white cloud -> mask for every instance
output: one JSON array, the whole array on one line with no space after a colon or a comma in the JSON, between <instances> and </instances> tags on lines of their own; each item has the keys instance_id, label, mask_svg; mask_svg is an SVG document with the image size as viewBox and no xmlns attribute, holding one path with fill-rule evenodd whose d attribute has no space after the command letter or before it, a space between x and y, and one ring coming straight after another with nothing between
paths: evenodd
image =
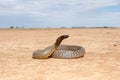
<instances>
[{"instance_id":1,"label":"white cloud","mask_svg":"<svg viewBox=\"0 0 120 80\"><path fill-rule=\"evenodd\" d=\"M119 3L115 0L0 0L0 13L1 15L10 14L10 15L13 14L31 14L31 15L35 14L39 15L40 13L40 16L46 16L46 14L51 15L48 13L52 13L51 14L59 12L60 14L60 12L63 13L63 12L66 13L67 11L70 12L74 13L79 12L83 12L96 9L97 8L108 6L116 5ZM63 11L61 10L60 9L60 8L63 9ZM64 12L64 7L66 9ZM58 7L58 11L57 9ZM69 8L66 8L67 7Z\"/></svg>"},{"instance_id":2,"label":"white cloud","mask_svg":"<svg viewBox=\"0 0 120 80\"><path fill-rule=\"evenodd\" d=\"M78 24L79 22L83 23L81 22L85 23L86 21L93 20L93 21L98 19L105 19L106 17L107 21L111 15L113 19L116 15L120 15L120 13L118 12L114 13L114 12L107 13L109 12L103 12L102 14L96 13L94 14L90 13L90 12L95 10L101 8L112 6L115 6L120 4L120 1L118 0L0 0L0 16L13 16L15 15L19 17L19 15L22 15L32 17L35 21L44 20L45 20L52 23L56 23L61 21L63 23L67 22L66 23L70 22L70 24ZM74 22L72 22L76 20L78 21Z\"/></svg>"}]
</instances>

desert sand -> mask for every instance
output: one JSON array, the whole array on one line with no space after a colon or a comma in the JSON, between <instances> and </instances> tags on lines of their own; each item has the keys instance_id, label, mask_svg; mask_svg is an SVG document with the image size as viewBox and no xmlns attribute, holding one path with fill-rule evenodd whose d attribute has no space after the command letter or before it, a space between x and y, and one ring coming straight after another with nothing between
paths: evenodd
<instances>
[{"instance_id":1,"label":"desert sand","mask_svg":"<svg viewBox=\"0 0 120 80\"><path fill-rule=\"evenodd\" d=\"M77 28L75 29L0 29L0 80L120 80L120 28ZM86 55L82 58L74 59L57 59L53 58L45 59L32 59L32 54L34 50L39 49L43 49L53 44L58 36L63 35L61 34L66 34L70 35L70 37L62 42L62 44L73 45L77 45L85 47L86 51Z\"/></svg>"}]
</instances>

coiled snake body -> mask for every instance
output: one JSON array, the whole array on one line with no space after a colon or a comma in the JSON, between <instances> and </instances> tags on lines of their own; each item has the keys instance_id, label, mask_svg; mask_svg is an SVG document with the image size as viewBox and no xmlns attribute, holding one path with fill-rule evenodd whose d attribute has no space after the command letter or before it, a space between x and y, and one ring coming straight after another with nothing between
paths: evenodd
<instances>
[{"instance_id":1,"label":"coiled snake body","mask_svg":"<svg viewBox=\"0 0 120 80\"><path fill-rule=\"evenodd\" d=\"M66 59L79 58L84 56L85 52L85 48L81 46L69 45L61 45L59 44L63 41L62 40L69 37L68 35L63 35L59 37L58 37L56 41L53 45L48 47L43 50L39 50L39 49L34 51L32 57L32 58L37 59L42 59L51 57L54 58L62 58Z\"/></svg>"}]
</instances>

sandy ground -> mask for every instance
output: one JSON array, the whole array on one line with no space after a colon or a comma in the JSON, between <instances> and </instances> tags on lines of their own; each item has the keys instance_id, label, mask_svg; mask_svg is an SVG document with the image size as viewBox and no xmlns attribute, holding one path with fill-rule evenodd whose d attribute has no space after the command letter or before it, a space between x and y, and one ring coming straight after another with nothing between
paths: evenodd
<instances>
[{"instance_id":1,"label":"sandy ground","mask_svg":"<svg viewBox=\"0 0 120 80\"><path fill-rule=\"evenodd\" d=\"M97 29L93 28L95 29L15 29L1 29L0 32L0 80L120 80L120 28L109 28L105 29L99 28L101 29ZM53 44L58 36L63 35L61 34L66 34L70 35L70 38L66 39L61 43L63 44L80 45L85 47L86 51L86 53L85 57L77 59L56 59L52 58L48 59L39 59L41 60L36 59L32 59L32 52L37 49L44 49L44 48Z\"/></svg>"}]
</instances>

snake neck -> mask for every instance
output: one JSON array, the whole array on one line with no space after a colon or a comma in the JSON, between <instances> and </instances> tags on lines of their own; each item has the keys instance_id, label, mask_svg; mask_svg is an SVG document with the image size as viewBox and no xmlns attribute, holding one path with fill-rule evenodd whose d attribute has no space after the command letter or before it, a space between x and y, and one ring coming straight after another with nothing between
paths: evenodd
<instances>
[{"instance_id":1,"label":"snake neck","mask_svg":"<svg viewBox=\"0 0 120 80\"><path fill-rule=\"evenodd\" d=\"M61 44L62 40L69 37L68 35L63 35L59 37L58 37L55 43L53 43L55 44L51 46L50 49L47 50L51 50L49 52L45 57L48 57L52 55L59 46Z\"/></svg>"},{"instance_id":2,"label":"snake neck","mask_svg":"<svg viewBox=\"0 0 120 80\"><path fill-rule=\"evenodd\" d=\"M55 43L54 44L55 48L54 46L55 50L59 47L59 46L63 40L69 37L68 35L63 35L59 37L58 37Z\"/></svg>"}]
</instances>

